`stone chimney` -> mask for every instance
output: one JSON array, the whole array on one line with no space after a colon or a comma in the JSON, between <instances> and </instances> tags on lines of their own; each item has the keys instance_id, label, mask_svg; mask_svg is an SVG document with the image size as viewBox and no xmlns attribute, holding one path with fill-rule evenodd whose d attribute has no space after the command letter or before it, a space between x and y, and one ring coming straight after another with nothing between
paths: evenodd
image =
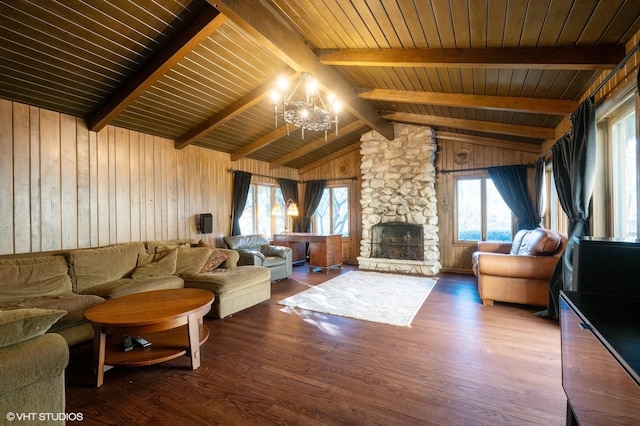
<instances>
[{"instance_id":1,"label":"stone chimney","mask_svg":"<svg viewBox=\"0 0 640 426\"><path fill-rule=\"evenodd\" d=\"M362 237L358 261L360 269L416 274L432 276L437 274L441 267L439 261L437 204L435 186L436 177L435 164L436 140L434 131L430 127L394 123L395 137L394 141L389 141L375 131L371 131L361 136L361 148L362 160L361 164L362 182L361 198L362 214ZM372 226L382 222L403 222L422 226L424 235L424 253L423 260L376 258L372 257Z\"/></svg>"}]
</instances>

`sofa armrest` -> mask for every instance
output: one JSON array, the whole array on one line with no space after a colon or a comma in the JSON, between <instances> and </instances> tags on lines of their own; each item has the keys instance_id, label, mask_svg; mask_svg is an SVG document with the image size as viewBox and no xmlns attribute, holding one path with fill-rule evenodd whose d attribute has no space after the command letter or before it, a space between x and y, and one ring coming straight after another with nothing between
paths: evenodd
<instances>
[{"instance_id":1,"label":"sofa armrest","mask_svg":"<svg viewBox=\"0 0 640 426\"><path fill-rule=\"evenodd\" d=\"M15 390L47 379L57 375L62 376L69 360L69 348L66 341L61 335L54 333L48 333L20 343L0 348L0 399L5 398ZM31 403L33 408L37 408L34 402L40 399L37 403L42 408L52 409L60 407L46 406L47 402L57 399L64 401L64 389L60 388L60 395L31 395L33 399ZM2 401L13 404L10 408L20 412L23 408L25 401Z\"/></svg>"},{"instance_id":2,"label":"sofa armrest","mask_svg":"<svg viewBox=\"0 0 640 426\"><path fill-rule=\"evenodd\" d=\"M288 247L284 246L270 245L263 245L260 250L265 256L274 256L286 259L288 255L291 255L292 249Z\"/></svg>"},{"instance_id":3,"label":"sofa armrest","mask_svg":"<svg viewBox=\"0 0 640 426\"><path fill-rule=\"evenodd\" d=\"M477 245L477 251L485 252L500 253L506 254L510 253L511 247L513 246L511 242L487 241L479 241Z\"/></svg>"},{"instance_id":4,"label":"sofa armrest","mask_svg":"<svg viewBox=\"0 0 640 426\"><path fill-rule=\"evenodd\" d=\"M220 248L216 248L221 252L227 255L227 259L219 266L219 268L226 269L235 269L238 265L239 257L239 253L235 250Z\"/></svg>"},{"instance_id":5,"label":"sofa armrest","mask_svg":"<svg viewBox=\"0 0 640 426\"><path fill-rule=\"evenodd\" d=\"M255 265L262 266L264 261L265 255L258 250L252 249L236 249L239 255L238 265Z\"/></svg>"},{"instance_id":6,"label":"sofa armrest","mask_svg":"<svg viewBox=\"0 0 640 426\"><path fill-rule=\"evenodd\" d=\"M486 275L517 278L548 279L550 278L556 265L560 257L550 256L522 256L497 253L492 253L478 252L477 269L478 276L482 275Z\"/></svg>"}]
</instances>

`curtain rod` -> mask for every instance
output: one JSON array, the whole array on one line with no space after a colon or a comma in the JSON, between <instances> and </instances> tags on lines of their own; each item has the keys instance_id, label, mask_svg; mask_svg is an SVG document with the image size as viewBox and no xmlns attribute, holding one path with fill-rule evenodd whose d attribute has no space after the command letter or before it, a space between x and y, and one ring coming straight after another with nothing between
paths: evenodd
<instances>
[{"instance_id":1,"label":"curtain rod","mask_svg":"<svg viewBox=\"0 0 640 426\"><path fill-rule=\"evenodd\" d=\"M618 71L624 67L626 63L640 48L640 42L634 46L621 61L605 78L593 91L590 95L590 97L594 97ZM563 135L560 139L572 134L573 129L569 128ZM542 155L541 158L545 158L548 155L552 153L552 149L550 149Z\"/></svg>"},{"instance_id":2,"label":"curtain rod","mask_svg":"<svg viewBox=\"0 0 640 426\"><path fill-rule=\"evenodd\" d=\"M329 179L325 179L325 181L329 182L330 181L349 180L356 181L357 177L353 176L352 177L338 178ZM271 176L255 173L248 172L246 173L250 173L254 176L257 176L265 178L268 178L276 180L279 178ZM228 172L233 173L239 171L232 168L229 168ZM307 181L303 181L291 179L289 180L293 180L298 183L304 183Z\"/></svg>"},{"instance_id":3,"label":"curtain rod","mask_svg":"<svg viewBox=\"0 0 640 426\"><path fill-rule=\"evenodd\" d=\"M468 168L464 169L449 169L451 170L444 169L437 172L443 174L448 174L460 172L476 171L480 171L487 170L491 167L487 166L485 167ZM535 163L529 163L525 164L519 164L523 166L524 166L528 168L532 168L535 167ZM516 166L514 165L509 165L512 166Z\"/></svg>"},{"instance_id":4,"label":"curtain rod","mask_svg":"<svg viewBox=\"0 0 640 426\"><path fill-rule=\"evenodd\" d=\"M626 63L640 48L640 42L638 42L627 54L622 60L605 78L595 89L589 96L594 97L598 91L600 91L604 86L618 71L624 67Z\"/></svg>"}]
</instances>

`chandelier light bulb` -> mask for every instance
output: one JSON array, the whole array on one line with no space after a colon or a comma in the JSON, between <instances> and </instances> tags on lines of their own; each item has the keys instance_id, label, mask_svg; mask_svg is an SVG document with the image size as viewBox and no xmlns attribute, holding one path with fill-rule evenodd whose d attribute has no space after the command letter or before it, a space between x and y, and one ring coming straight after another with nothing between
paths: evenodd
<instances>
[{"instance_id":1,"label":"chandelier light bulb","mask_svg":"<svg viewBox=\"0 0 640 426\"><path fill-rule=\"evenodd\" d=\"M276 90L273 90L270 95L270 98L273 104L277 104L280 100L282 96L282 94Z\"/></svg>"},{"instance_id":2,"label":"chandelier light bulb","mask_svg":"<svg viewBox=\"0 0 640 426\"><path fill-rule=\"evenodd\" d=\"M332 103L332 107L335 114L338 114L341 110L342 106L341 102L337 101L335 101Z\"/></svg>"},{"instance_id":3,"label":"chandelier light bulb","mask_svg":"<svg viewBox=\"0 0 640 426\"><path fill-rule=\"evenodd\" d=\"M316 96L318 91L318 86L317 82L313 79L310 79L307 83L307 90L308 96Z\"/></svg>"},{"instance_id":4,"label":"chandelier light bulb","mask_svg":"<svg viewBox=\"0 0 640 426\"><path fill-rule=\"evenodd\" d=\"M286 77L282 76L280 77L279 77L277 81L277 85L278 89L280 89L281 92L286 92L289 86L289 81Z\"/></svg>"}]
</instances>

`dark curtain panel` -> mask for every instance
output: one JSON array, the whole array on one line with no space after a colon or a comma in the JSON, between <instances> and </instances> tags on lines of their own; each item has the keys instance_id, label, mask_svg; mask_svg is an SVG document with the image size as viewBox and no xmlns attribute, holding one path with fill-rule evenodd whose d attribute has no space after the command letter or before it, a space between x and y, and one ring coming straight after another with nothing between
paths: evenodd
<instances>
[{"instance_id":1,"label":"dark curtain panel","mask_svg":"<svg viewBox=\"0 0 640 426\"><path fill-rule=\"evenodd\" d=\"M588 97L571 116L573 136L566 135L557 142L552 148L553 157L552 161L555 183L560 203L569 220L568 241L566 249L551 278L550 285L549 305L547 310L538 314L558 319L559 315L559 290L572 290L573 258L574 238L590 235L589 209L595 181L596 159L596 139L594 97Z\"/></svg>"},{"instance_id":2,"label":"dark curtain panel","mask_svg":"<svg viewBox=\"0 0 640 426\"><path fill-rule=\"evenodd\" d=\"M239 221L244 210L250 186L252 174L251 173L234 170L233 189L232 231L231 235L241 235L241 231Z\"/></svg>"},{"instance_id":3,"label":"dark curtain panel","mask_svg":"<svg viewBox=\"0 0 640 426\"><path fill-rule=\"evenodd\" d=\"M285 210L286 208L286 203L290 200L294 202L298 207L300 212L300 207L298 189L298 185L297 181L283 178L278 178L277 180L282 191L283 196L285 203ZM300 217L292 217L292 232L300 232Z\"/></svg>"},{"instance_id":4,"label":"dark curtain panel","mask_svg":"<svg viewBox=\"0 0 640 426\"><path fill-rule=\"evenodd\" d=\"M322 197L326 184L326 180L314 180L312 181L307 181L306 184L304 206L304 217L302 221L302 232L311 232L311 217L314 215Z\"/></svg>"},{"instance_id":5,"label":"dark curtain panel","mask_svg":"<svg viewBox=\"0 0 640 426\"><path fill-rule=\"evenodd\" d=\"M508 166L489 167L488 172L496 188L508 206L518 219L517 226L517 230L524 229L534 229L539 226L540 221L540 217L532 203L527 184L527 167L523 165Z\"/></svg>"},{"instance_id":6,"label":"dark curtain panel","mask_svg":"<svg viewBox=\"0 0 640 426\"><path fill-rule=\"evenodd\" d=\"M544 213L543 208L543 199L544 195L543 190L543 186L545 175L545 158L541 158L536 161L535 166L535 206L534 206L537 216L541 219Z\"/></svg>"}]
</instances>

